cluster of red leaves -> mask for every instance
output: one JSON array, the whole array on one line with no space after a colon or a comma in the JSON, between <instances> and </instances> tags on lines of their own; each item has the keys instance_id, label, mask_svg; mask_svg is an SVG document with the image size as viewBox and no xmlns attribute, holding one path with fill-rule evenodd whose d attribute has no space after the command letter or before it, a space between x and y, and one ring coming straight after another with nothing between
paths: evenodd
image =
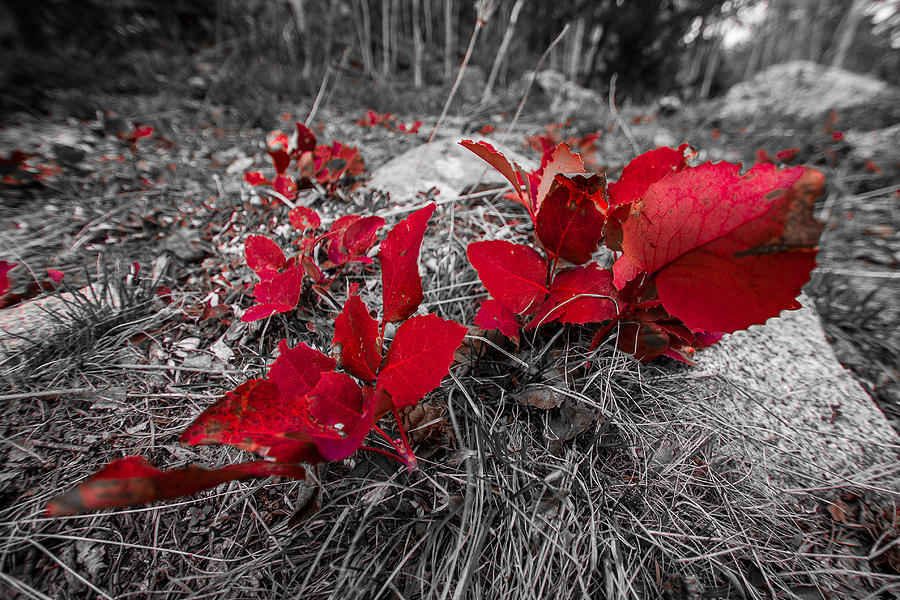
<instances>
[{"instance_id":1,"label":"cluster of red leaves","mask_svg":"<svg viewBox=\"0 0 900 600\"><path fill-rule=\"evenodd\" d=\"M276 476L302 478L306 473L298 463L314 464L345 459L361 447L389 455L415 469L416 461L399 417L399 410L416 405L421 398L440 385L467 330L462 325L435 315L413 316L423 298L422 282L418 270L418 255L428 221L437 206L429 204L392 228L381 245L379 256L382 268L383 299L382 318L380 324L353 288L335 323L333 347L336 360L302 343L290 348L284 339L279 344L279 355L264 378L246 381L206 410L181 434L180 443L190 446L224 443L269 458L210 470L192 467L160 472L140 457L128 457L111 463L72 490L47 504L50 515L65 515L106 508L127 506L192 494L232 480ZM376 424L388 411L394 413L402 439L393 439ZM372 429L384 437L397 454L362 445ZM261 248L255 268L263 270L278 262ZM384 334L387 323L400 323L385 353Z\"/></svg>"},{"instance_id":2,"label":"cluster of red leaves","mask_svg":"<svg viewBox=\"0 0 900 600\"><path fill-rule=\"evenodd\" d=\"M298 190L311 188L317 185L324 187L327 192L331 193L340 188L349 190L356 186L359 179L365 171L365 164L357 148L345 145L335 141L330 145L317 145L316 137L310 129L298 122L296 126L296 134L292 139L286 134L280 131L271 132L267 140L267 152L271 159L276 173L272 181L260 172L247 172L243 178L252 186L267 185L289 200L296 197Z\"/></svg>"},{"instance_id":3,"label":"cluster of red leaves","mask_svg":"<svg viewBox=\"0 0 900 600\"><path fill-rule=\"evenodd\" d=\"M64 273L54 269L47 269L47 277L50 279L38 279L34 277L29 281L23 292L10 292L10 287L8 275L9 271L18 266L17 263L12 263L2 260L0 263L0 309L8 308L35 297L43 292L47 292L55 290L64 277Z\"/></svg>"},{"instance_id":4,"label":"cluster of red leaves","mask_svg":"<svg viewBox=\"0 0 900 600\"><path fill-rule=\"evenodd\" d=\"M597 153L599 149L596 142L602 134L601 130L593 133L589 133L579 137L575 136L569 136L565 139L565 143L579 154L584 164L591 172L603 172L602 166L597 163ZM546 133L526 137L526 141L535 151L540 152L542 156L556 148L559 144L563 142L562 131L569 123L555 123L546 125Z\"/></svg>"},{"instance_id":5,"label":"cluster of red leaves","mask_svg":"<svg viewBox=\"0 0 900 600\"><path fill-rule=\"evenodd\" d=\"M375 216L346 215L336 219L326 233L319 230L321 222L319 215L309 207L297 206L289 214L290 223L305 235L298 242L301 252L287 260L280 246L264 236L250 236L245 243L245 253L247 264L259 275L260 281L254 288L254 296L258 304L247 310L242 317L242 321L250 322L265 318L273 314L293 311L302 296L304 277L308 277L317 289L324 292L334 279L333 274L330 278L325 272L335 271L352 262L371 264L374 260L366 255L377 240L377 232L386 224L383 218ZM317 260L320 255L324 256L323 260Z\"/></svg>"},{"instance_id":6,"label":"cluster of red leaves","mask_svg":"<svg viewBox=\"0 0 900 600\"><path fill-rule=\"evenodd\" d=\"M354 122L361 127L368 128L382 127L390 131L397 131L408 134L418 134L420 128L424 123L420 120L416 119L413 123L409 124L401 122L397 122L397 117L391 113L387 113L381 114L368 109L366 116L358 119Z\"/></svg>"},{"instance_id":7,"label":"cluster of red leaves","mask_svg":"<svg viewBox=\"0 0 900 600\"><path fill-rule=\"evenodd\" d=\"M8 158L0 154L0 184L20 186L35 182L42 182L60 173L59 168L53 164L43 163L37 163L31 159L39 158L40 154L28 153L18 150L13 150Z\"/></svg>"},{"instance_id":8,"label":"cluster of red leaves","mask_svg":"<svg viewBox=\"0 0 900 600\"><path fill-rule=\"evenodd\" d=\"M688 167L689 147L661 148L642 154L626 165L618 181L609 185L601 175L586 175L581 159L563 143L545 153L538 171L527 173L484 142L462 141L463 145L503 173L515 192L506 196L524 205L533 223L538 244L531 246L499 241L473 242L466 252L491 298L485 301L475 318L476 325L517 339L521 325L528 328L555 321L574 324L606 323L595 335L593 348L619 324L618 347L646 361L664 355L688 362L694 350L715 343L721 336L777 316L781 310L799 307L795 300L814 266L821 224L812 217L813 201L824 190L822 173L801 167L779 170L770 164L758 164L741 176L739 164L719 163ZM611 270L589 261L603 240L616 258ZM561 269L562 261L575 265Z\"/></svg>"}]
</instances>

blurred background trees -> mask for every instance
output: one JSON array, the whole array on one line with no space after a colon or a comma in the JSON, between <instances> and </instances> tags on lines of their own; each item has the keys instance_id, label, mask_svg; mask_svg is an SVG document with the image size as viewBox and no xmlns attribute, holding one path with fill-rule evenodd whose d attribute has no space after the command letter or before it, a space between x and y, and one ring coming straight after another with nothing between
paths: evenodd
<instances>
[{"instance_id":1,"label":"blurred background trees","mask_svg":"<svg viewBox=\"0 0 900 600\"><path fill-rule=\"evenodd\" d=\"M544 65L587 87L604 91L615 73L619 99L645 101L672 92L687 98L712 96L774 63L802 59L872 74L896 84L900 75L900 18L897 0L668 0L653 2L626 0L349 0L43 0L31 3L5 0L0 35L0 80L7 109L26 108L50 89L91 85L113 92L179 89L208 100L225 101L242 96L278 95L282 97L314 95L325 72L340 70L371 81L373 86L417 89L448 86L455 77L479 14L487 17L470 61L483 75L484 99L509 88L518 91L522 74L534 69L539 57L568 23L568 32Z\"/></svg>"}]
</instances>

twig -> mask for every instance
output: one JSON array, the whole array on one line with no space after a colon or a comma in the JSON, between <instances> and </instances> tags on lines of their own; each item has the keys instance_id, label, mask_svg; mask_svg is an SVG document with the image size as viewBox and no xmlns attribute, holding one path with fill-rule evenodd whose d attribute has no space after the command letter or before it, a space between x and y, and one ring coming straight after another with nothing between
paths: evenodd
<instances>
[{"instance_id":1,"label":"twig","mask_svg":"<svg viewBox=\"0 0 900 600\"><path fill-rule=\"evenodd\" d=\"M618 74L614 73L611 78L610 82L609 99L609 104L610 110L614 117L617 125L621 128L623 132L631 144L635 155L640 154L640 148L624 121L621 117L615 104L615 97L616 83Z\"/></svg>"}]
</instances>

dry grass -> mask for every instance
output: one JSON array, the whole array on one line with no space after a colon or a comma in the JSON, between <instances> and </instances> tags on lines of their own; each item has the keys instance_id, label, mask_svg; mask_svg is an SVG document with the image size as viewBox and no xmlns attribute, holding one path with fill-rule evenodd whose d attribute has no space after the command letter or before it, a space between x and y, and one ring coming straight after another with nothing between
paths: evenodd
<instances>
[{"instance_id":1,"label":"dry grass","mask_svg":"<svg viewBox=\"0 0 900 600\"><path fill-rule=\"evenodd\" d=\"M148 507L57 519L42 516L45 502L119 456L142 453L160 467L195 462L216 466L239 460L240 452L224 448L183 449L176 437L201 410L238 383L261 374L278 340L303 341L327 352L335 309L324 301L317 310L250 326L190 316L217 272L235 268L234 282L252 282L248 269L234 265L241 239L284 219L285 207L266 209L228 191L209 209L201 205L216 188L202 177L178 172L180 188L196 194L166 195L157 207L138 204L94 223L121 227L150 210L164 225L189 202L192 227L203 230L211 249L202 263L177 264L166 270L178 297L174 307L163 312L148 290L127 287L123 272L105 275L126 300L78 303L57 337L35 340L34 350L1 367L10 387L0 406L0 589L12 598L418 598L455 600L469 598L822 598L882 598L900 589L899 576L878 569L866 553L896 536L852 548L831 511L842 493L880 494L881 506L896 508L898 473L890 464L859 474L852 482L812 481L802 473L789 473L806 485L790 493L775 493L745 448L775 452L764 435L740 426L688 378L682 366L640 364L606 346L588 356L589 330L553 329L525 340L513 359L510 348L493 349L457 368L428 402L446 407L445 435L418 447L421 470L409 473L377 455L363 454L313 470L307 482L234 482L194 498ZM442 201L421 254L426 296L423 309L468 323L482 291L465 257L465 243L478 237L520 239L529 232L522 215L503 201L479 198ZM515 395L531 383L564 398L561 407L544 411L520 403ZM191 361L222 337L237 354L232 363ZM378 273L362 269L351 273L372 306L378 306ZM247 292L237 284L222 300L248 306ZM90 224L112 208L98 201L83 219ZM350 208L327 203L318 207L327 219ZM203 136L182 129L181 145L200 144ZM189 337L201 339L199 350L176 354ZM36 243L24 251L29 262L43 254ZM375 205L394 221L404 216L392 208Z\"/></svg>"}]
</instances>

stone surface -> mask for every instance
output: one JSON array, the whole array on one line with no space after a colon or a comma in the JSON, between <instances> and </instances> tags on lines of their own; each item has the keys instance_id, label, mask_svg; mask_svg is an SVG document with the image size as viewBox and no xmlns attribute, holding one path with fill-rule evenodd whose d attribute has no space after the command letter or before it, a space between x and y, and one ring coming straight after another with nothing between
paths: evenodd
<instances>
[{"instance_id":1,"label":"stone surface","mask_svg":"<svg viewBox=\"0 0 900 600\"><path fill-rule=\"evenodd\" d=\"M726 337L720 344L697 353L698 366L691 374L710 394L703 399L714 412L730 416L729 425L741 430L747 443L734 451L749 458L761 482L772 491L818 486L826 482L839 485L858 480L863 471L896 464L900 458L900 439L882 412L849 372L838 363L809 298L801 298L805 308L784 312L777 318Z\"/></svg>"},{"instance_id":2,"label":"stone surface","mask_svg":"<svg viewBox=\"0 0 900 600\"><path fill-rule=\"evenodd\" d=\"M381 166L373 172L369 186L375 189L389 192L394 203L410 203L419 191L425 191L433 187L440 189L440 198L455 197L476 183L500 186L508 185L506 179L476 155L457 144L462 139L485 140L528 171L537 167L536 163L505 147L495 139L478 136L474 137L461 135L434 140L430 146L421 145L411 149Z\"/></svg>"},{"instance_id":3,"label":"stone surface","mask_svg":"<svg viewBox=\"0 0 900 600\"><path fill-rule=\"evenodd\" d=\"M843 110L864 105L890 88L887 83L872 77L830 67L807 61L792 61L769 67L749 80L736 84L727 92L722 110L722 117L741 117L773 113L804 118L818 118L823 116L831 109L838 111L839 116Z\"/></svg>"},{"instance_id":4,"label":"stone surface","mask_svg":"<svg viewBox=\"0 0 900 600\"><path fill-rule=\"evenodd\" d=\"M550 69L539 72L536 79L537 85L550 100L550 110L554 117L563 122L580 114L594 114L608 110L607 100L594 90L586 88L566 78L563 73Z\"/></svg>"}]
</instances>

